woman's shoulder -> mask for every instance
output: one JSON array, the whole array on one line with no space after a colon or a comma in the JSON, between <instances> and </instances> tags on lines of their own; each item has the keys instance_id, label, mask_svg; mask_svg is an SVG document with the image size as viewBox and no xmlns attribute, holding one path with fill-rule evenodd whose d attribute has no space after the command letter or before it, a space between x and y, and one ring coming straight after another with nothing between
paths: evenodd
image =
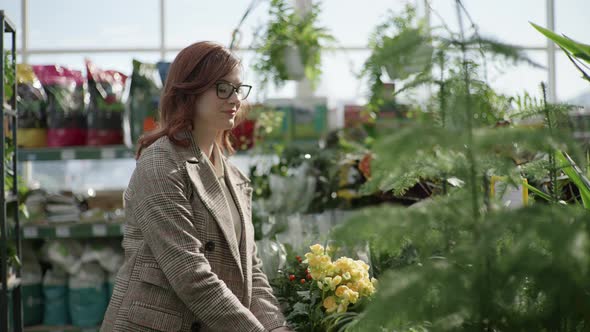
<instances>
[{"instance_id":1,"label":"woman's shoulder","mask_svg":"<svg viewBox=\"0 0 590 332\"><path fill-rule=\"evenodd\" d=\"M147 147L143 149L137 162L137 168L141 170L141 169L165 171L169 171L173 169L176 169L184 163L180 162L180 157L178 152L168 137L164 136L155 141Z\"/></svg>"}]
</instances>

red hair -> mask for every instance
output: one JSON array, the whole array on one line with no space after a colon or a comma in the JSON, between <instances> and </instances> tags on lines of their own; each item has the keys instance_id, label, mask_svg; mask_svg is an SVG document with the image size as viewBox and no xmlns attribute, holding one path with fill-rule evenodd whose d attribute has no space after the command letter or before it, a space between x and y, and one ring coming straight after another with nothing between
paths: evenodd
<instances>
[{"instance_id":1,"label":"red hair","mask_svg":"<svg viewBox=\"0 0 590 332\"><path fill-rule=\"evenodd\" d=\"M160 101L159 110L159 124L157 129L141 136L138 141L138 147L136 158L140 157L141 151L163 136L167 136L173 144L184 146L190 146L190 138L179 137L179 133L193 130L193 120L195 116L195 106L198 98L219 80L233 71L236 67L240 66L240 61L229 49L212 42L204 41L192 44L180 51L170 66ZM233 154L235 150L230 141L231 130L225 130L222 135L221 147L226 153ZM239 123L245 116L241 106L235 123Z\"/></svg>"}]
</instances>

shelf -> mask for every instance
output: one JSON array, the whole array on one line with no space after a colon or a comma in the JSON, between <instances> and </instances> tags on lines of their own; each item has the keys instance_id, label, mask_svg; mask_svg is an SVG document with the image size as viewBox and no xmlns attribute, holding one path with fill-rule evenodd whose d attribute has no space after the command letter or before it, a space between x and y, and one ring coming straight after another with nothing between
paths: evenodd
<instances>
[{"instance_id":1,"label":"shelf","mask_svg":"<svg viewBox=\"0 0 590 332\"><path fill-rule=\"evenodd\" d=\"M18 149L18 161L43 161L66 160L109 159L134 158L135 154L133 150L123 145L112 145L114 146L102 147L94 147L88 146L56 148L37 148L33 149L23 148Z\"/></svg>"},{"instance_id":2,"label":"shelf","mask_svg":"<svg viewBox=\"0 0 590 332\"><path fill-rule=\"evenodd\" d=\"M124 230L124 224L120 223L60 223L50 224L28 225L23 226L23 239L45 239L68 238L88 238L111 237L119 237L123 236Z\"/></svg>"},{"instance_id":3,"label":"shelf","mask_svg":"<svg viewBox=\"0 0 590 332\"><path fill-rule=\"evenodd\" d=\"M40 325L38 326L25 327L24 330L26 332L95 332L99 331L99 327L94 327L84 328L72 326L42 326Z\"/></svg>"},{"instance_id":4,"label":"shelf","mask_svg":"<svg viewBox=\"0 0 590 332\"><path fill-rule=\"evenodd\" d=\"M16 31L16 25L5 15L5 11L4 10L0 10L0 15L4 21L4 25L5 25L4 29L5 31L3 32L15 33Z\"/></svg>"}]
</instances>

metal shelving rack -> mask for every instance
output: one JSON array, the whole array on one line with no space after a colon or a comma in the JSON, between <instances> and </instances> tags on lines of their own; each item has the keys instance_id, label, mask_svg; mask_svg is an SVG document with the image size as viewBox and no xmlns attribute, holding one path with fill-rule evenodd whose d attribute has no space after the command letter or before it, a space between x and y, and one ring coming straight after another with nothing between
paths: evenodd
<instances>
[{"instance_id":1,"label":"metal shelving rack","mask_svg":"<svg viewBox=\"0 0 590 332\"><path fill-rule=\"evenodd\" d=\"M123 145L115 145L113 146L102 146L98 147L86 146L74 147L52 148L23 148L18 150L18 161L53 161L76 160L110 159L117 159L134 158L134 150Z\"/></svg>"},{"instance_id":2,"label":"metal shelving rack","mask_svg":"<svg viewBox=\"0 0 590 332\"><path fill-rule=\"evenodd\" d=\"M18 215L18 208L13 209L15 226L10 237L9 232L7 210L8 204L18 204L17 169L17 138L16 133L17 129L16 78L16 27L5 15L4 11L0 10L0 22L2 33L0 40L0 49L3 53L0 57L0 105L2 112L2 124L0 128L1 143L0 148L0 155L3 159L0 165L0 184L4 186L7 175L7 167L12 170L12 189L7 193L3 187L0 193L0 202L2 210L0 214L0 231L1 235L0 248L1 267L0 272L0 281L2 285L0 300L0 331L8 331L19 332L23 331L20 273L20 268L16 267L16 279L8 281L8 241L13 237L15 241L17 257L21 255L21 233ZM11 69L14 77L13 88L13 98L5 101L5 87L4 56L5 38L7 34L11 35L11 59L14 65ZM5 161L6 145L6 129L11 130L13 146L14 150L10 165L6 165ZM10 325L9 309L10 307L9 298L12 302L13 321Z\"/></svg>"}]
</instances>

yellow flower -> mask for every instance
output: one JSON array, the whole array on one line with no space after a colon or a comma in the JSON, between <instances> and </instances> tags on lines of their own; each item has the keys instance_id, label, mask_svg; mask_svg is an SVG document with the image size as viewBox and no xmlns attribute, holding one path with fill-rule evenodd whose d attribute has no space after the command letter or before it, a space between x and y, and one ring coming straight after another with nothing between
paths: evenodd
<instances>
[{"instance_id":1,"label":"yellow flower","mask_svg":"<svg viewBox=\"0 0 590 332\"><path fill-rule=\"evenodd\" d=\"M307 256L307 253L306 255L308 262L309 267L312 268L318 267L322 264L321 263L320 257L312 254L309 255L311 256Z\"/></svg>"},{"instance_id":2,"label":"yellow flower","mask_svg":"<svg viewBox=\"0 0 590 332\"><path fill-rule=\"evenodd\" d=\"M353 303L353 304L357 302L359 297L359 293L351 290L347 290L349 291L345 292L345 298L348 302Z\"/></svg>"},{"instance_id":3,"label":"yellow flower","mask_svg":"<svg viewBox=\"0 0 590 332\"><path fill-rule=\"evenodd\" d=\"M349 303L343 302L339 304L337 309L337 313L343 313L347 311L348 304Z\"/></svg>"},{"instance_id":4,"label":"yellow flower","mask_svg":"<svg viewBox=\"0 0 590 332\"><path fill-rule=\"evenodd\" d=\"M325 309L326 307L326 312L329 313L333 312L337 309L337 305L336 300L333 296L330 296L325 299L324 298L323 305Z\"/></svg>"},{"instance_id":5,"label":"yellow flower","mask_svg":"<svg viewBox=\"0 0 590 332\"><path fill-rule=\"evenodd\" d=\"M339 285L335 292L335 295L338 297L343 298L346 291L350 290L349 289L347 286L341 285L340 287Z\"/></svg>"},{"instance_id":6,"label":"yellow flower","mask_svg":"<svg viewBox=\"0 0 590 332\"><path fill-rule=\"evenodd\" d=\"M330 279L329 285L331 290L333 290L341 283L342 279L342 277L338 275L338 276L335 277Z\"/></svg>"},{"instance_id":7,"label":"yellow flower","mask_svg":"<svg viewBox=\"0 0 590 332\"><path fill-rule=\"evenodd\" d=\"M351 274L348 272L344 272L346 273L342 274L342 277L346 280L350 280L351 278Z\"/></svg>"},{"instance_id":8,"label":"yellow flower","mask_svg":"<svg viewBox=\"0 0 590 332\"><path fill-rule=\"evenodd\" d=\"M353 279L357 280L361 278L362 278L363 275L361 271L357 270L352 270L350 274Z\"/></svg>"},{"instance_id":9,"label":"yellow flower","mask_svg":"<svg viewBox=\"0 0 590 332\"><path fill-rule=\"evenodd\" d=\"M312 278L312 279L317 280L323 279L322 278L322 272L320 271L312 270L311 269L310 274Z\"/></svg>"},{"instance_id":10,"label":"yellow flower","mask_svg":"<svg viewBox=\"0 0 590 332\"><path fill-rule=\"evenodd\" d=\"M368 271L370 269L369 265L368 265L364 262L359 260L358 262L357 260L358 263L364 271Z\"/></svg>"},{"instance_id":11,"label":"yellow flower","mask_svg":"<svg viewBox=\"0 0 590 332\"><path fill-rule=\"evenodd\" d=\"M310 248L313 254L319 255L323 255L324 254L324 250L323 246L319 244L316 244L310 247Z\"/></svg>"}]
</instances>

